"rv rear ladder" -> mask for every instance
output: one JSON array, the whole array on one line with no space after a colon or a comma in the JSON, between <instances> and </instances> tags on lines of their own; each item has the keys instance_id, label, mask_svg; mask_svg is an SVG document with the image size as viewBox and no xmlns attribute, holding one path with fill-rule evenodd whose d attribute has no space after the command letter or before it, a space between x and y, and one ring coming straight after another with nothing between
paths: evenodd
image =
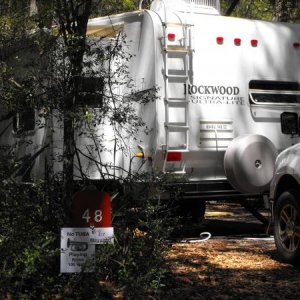
<instances>
[{"instance_id":1,"label":"rv rear ladder","mask_svg":"<svg viewBox=\"0 0 300 300\"><path fill-rule=\"evenodd\" d=\"M189 103L189 97L187 93L178 95L178 91L183 90L183 86L189 84L190 70L190 57L192 50L192 23L190 22L192 19L192 7L190 7L190 12L184 11L184 21L181 17L179 22L168 22L167 17L167 13L165 13L165 22L163 22L164 30L163 44L164 62L165 102L165 132L166 136L165 149L165 155L163 167L163 172L170 172L180 174L185 174L185 166L184 159L179 162L169 161L168 156L168 152L189 152L189 111L188 107ZM178 27L182 34L182 38L172 42L169 41L168 34L173 30L178 32ZM179 62L183 63L183 68L176 69L170 62L170 58ZM176 90L176 96L172 95Z\"/></svg>"}]
</instances>

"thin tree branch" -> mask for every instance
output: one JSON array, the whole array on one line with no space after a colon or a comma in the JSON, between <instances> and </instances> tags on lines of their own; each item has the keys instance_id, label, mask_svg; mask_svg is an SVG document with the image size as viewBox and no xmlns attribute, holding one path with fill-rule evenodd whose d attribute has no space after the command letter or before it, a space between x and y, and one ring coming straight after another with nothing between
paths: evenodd
<instances>
[{"instance_id":1,"label":"thin tree branch","mask_svg":"<svg viewBox=\"0 0 300 300\"><path fill-rule=\"evenodd\" d=\"M233 0L233 1L228 9L225 14L226 16L230 16L233 12L238 4L239 4L239 0Z\"/></svg>"}]
</instances>

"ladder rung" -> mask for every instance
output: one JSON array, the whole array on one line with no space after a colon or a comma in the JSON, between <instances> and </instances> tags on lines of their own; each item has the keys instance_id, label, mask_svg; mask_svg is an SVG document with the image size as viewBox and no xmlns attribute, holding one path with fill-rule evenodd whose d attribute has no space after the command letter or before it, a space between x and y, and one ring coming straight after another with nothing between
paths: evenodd
<instances>
[{"instance_id":1,"label":"ladder rung","mask_svg":"<svg viewBox=\"0 0 300 300\"><path fill-rule=\"evenodd\" d=\"M168 123L170 124L165 124L165 127L170 131L174 131L183 132L188 130L189 128L189 126L183 125L176 125L172 124Z\"/></svg>"},{"instance_id":2,"label":"ladder rung","mask_svg":"<svg viewBox=\"0 0 300 300\"><path fill-rule=\"evenodd\" d=\"M166 173L175 174L175 175L178 174L178 175L182 174L186 174L186 171L182 170L184 171L166 171Z\"/></svg>"},{"instance_id":3,"label":"ladder rung","mask_svg":"<svg viewBox=\"0 0 300 300\"><path fill-rule=\"evenodd\" d=\"M185 100L175 100L165 99L165 102L170 106L182 106L182 107L186 106L189 102Z\"/></svg>"},{"instance_id":4,"label":"ladder rung","mask_svg":"<svg viewBox=\"0 0 300 300\"><path fill-rule=\"evenodd\" d=\"M169 75L164 75L168 78L174 78L183 79L187 79L190 77L187 75L175 75L171 74L173 75L167 74Z\"/></svg>"},{"instance_id":5,"label":"ladder rung","mask_svg":"<svg viewBox=\"0 0 300 300\"><path fill-rule=\"evenodd\" d=\"M191 49L190 48L175 46L167 46L169 47L165 47L164 50L165 51L169 53L181 53L185 54L191 51Z\"/></svg>"},{"instance_id":6,"label":"ladder rung","mask_svg":"<svg viewBox=\"0 0 300 300\"><path fill-rule=\"evenodd\" d=\"M176 152L180 153L184 153L191 152L186 148L181 148L177 147L175 148L173 147L172 149L172 147L168 149L167 153L169 152L173 152L178 153Z\"/></svg>"},{"instance_id":7,"label":"ladder rung","mask_svg":"<svg viewBox=\"0 0 300 300\"><path fill-rule=\"evenodd\" d=\"M169 149L168 153L172 152L173 153L187 153L189 152L186 147L182 148L178 146L179 147L174 147L170 149ZM165 161L168 163L172 163L172 161Z\"/></svg>"}]
</instances>

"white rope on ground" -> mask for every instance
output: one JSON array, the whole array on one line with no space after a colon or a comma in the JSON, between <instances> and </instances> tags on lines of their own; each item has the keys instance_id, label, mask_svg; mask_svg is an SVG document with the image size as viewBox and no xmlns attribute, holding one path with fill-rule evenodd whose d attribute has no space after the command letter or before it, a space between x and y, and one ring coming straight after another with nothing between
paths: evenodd
<instances>
[{"instance_id":1,"label":"white rope on ground","mask_svg":"<svg viewBox=\"0 0 300 300\"><path fill-rule=\"evenodd\" d=\"M198 243L206 241L210 239L211 237L211 233L209 232L204 232L200 233L200 239L198 238L189 238L180 240L177 242L186 243Z\"/></svg>"},{"instance_id":2,"label":"white rope on ground","mask_svg":"<svg viewBox=\"0 0 300 300\"><path fill-rule=\"evenodd\" d=\"M187 242L193 243L198 242L203 242L209 240L211 237L211 233L209 232L203 232L201 233L200 234L200 238L202 239L198 240L200 239L194 240L192 239Z\"/></svg>"}]
</instances>

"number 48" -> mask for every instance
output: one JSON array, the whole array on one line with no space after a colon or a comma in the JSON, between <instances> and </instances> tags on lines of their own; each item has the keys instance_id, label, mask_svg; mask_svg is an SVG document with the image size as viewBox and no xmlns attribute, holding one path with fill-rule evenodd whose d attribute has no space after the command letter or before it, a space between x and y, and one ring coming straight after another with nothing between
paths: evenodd
<instances>
[{"instance_id":1,"label":"number 48","mask_svg":"<svg viewBox=\"0 0 300 300\"><path fill-rule=\"evenodd\" d=\"M102 220L102 211L100 210L96 210L95 209L94 214L93 220L96 222L101 222ZM89 215L91 214L90 213L89 209L86 209L83 214L82 217L82 219L85 219L87 223L89 223L91 218L93 217Z\"/></svg>"}]
</instances>

